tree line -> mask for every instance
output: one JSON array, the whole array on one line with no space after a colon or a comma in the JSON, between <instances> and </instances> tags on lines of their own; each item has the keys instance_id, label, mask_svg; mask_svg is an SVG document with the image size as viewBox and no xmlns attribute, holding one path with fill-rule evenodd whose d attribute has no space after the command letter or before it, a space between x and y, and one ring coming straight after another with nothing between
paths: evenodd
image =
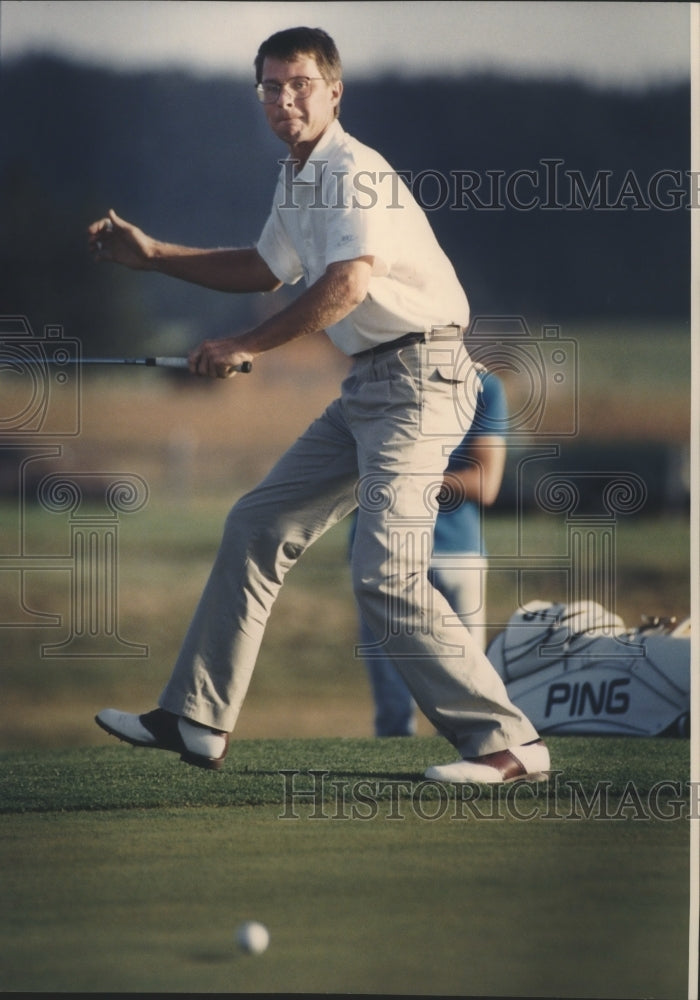
<instances>
[{"instance_id":1,"label":"tree line","mask_svg":"<svg viewBox=\"0 0 700 1000\"><path fill-rule=\"evenodd\" d=\"M465 72L464 77L346 80L340 120L349 133L381 151L412 188L464 284L475 314L524 316L530 324L613 320L676 321L689 316L690 212L700 201L700 184L690 173L690 94L686 84L631 90L593 88L571 81L528 80ZM37 55L3 65L1 78L0 239L3 314L26 313L35 329L59 322L91 351L130 353L134 348L183 348L204 336L216 336L255 321L265 307L258 297L233 299L164 279L96 266L86 257L85 226L109 207L161 238L198 245L246 245L254 242L264 223L284 148L269 132L249 80L166 71L122 73Z\"/></svg>"}]
</instances>

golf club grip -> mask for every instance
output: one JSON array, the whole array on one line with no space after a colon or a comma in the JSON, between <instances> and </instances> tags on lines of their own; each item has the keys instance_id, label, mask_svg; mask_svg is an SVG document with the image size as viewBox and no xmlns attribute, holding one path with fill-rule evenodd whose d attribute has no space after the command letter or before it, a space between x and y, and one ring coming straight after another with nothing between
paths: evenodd
<instances>
[{"instance_id":1,"label":"golf club grip","mask_svg":"<svg viewBox=\"0 0 700 1000\"><path fill-rule=\"evenodd\" d=\"M151 366L177 368L180 369L187 369L189 363L187 357L155 357L146 359L146 364ZM252 362L247 361L239 365L232 366L233 371L244 373L249 373L252 369Z\"/></svg>"}]
</instances>

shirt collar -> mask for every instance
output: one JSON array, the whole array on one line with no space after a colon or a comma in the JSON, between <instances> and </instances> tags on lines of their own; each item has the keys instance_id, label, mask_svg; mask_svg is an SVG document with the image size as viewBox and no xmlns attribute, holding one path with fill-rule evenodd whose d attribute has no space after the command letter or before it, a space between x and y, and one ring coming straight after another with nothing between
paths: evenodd
<instances>
[{"instance_id":1,"label":"shirt collar","mask_svg":"<svg viewBox=\"0 0 700 1000\"><path fill-rule=\"evenodd\" d=\"M320 173L314 161L326 159L326 155L332 146L336 144L344 132L338 120L334 119L322 135L313 150L309 158L299 173L294 176L294 183L305 183L314 184L320 177ZM286 174L289 184L289 173ZM288 162L292 158L287 157Z\"/></svg>"}]
</instances>

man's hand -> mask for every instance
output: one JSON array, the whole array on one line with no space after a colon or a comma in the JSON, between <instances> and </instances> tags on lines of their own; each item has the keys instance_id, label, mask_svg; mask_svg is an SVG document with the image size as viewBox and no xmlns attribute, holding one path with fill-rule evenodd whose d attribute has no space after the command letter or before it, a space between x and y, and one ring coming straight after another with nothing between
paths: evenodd
<instances>
[{"instance_id":1,"label":"man's hand","mask_svg":"<svg viewBox=\"0 0 700 1000\"><path fill-rule=\"evenodd\" d=\"M205 341L192 351L189 356L189 369L194 374L216 378L230 378L236 374L234 367L245 362L252 362L254 355L248 351L242 350L236 337L224 338L226 339Z\"/></svg>"},{"instance_id":2,"label":"man's hand","mask_svg":"<svg viewBox=\"0 0 700 1000\"><path fill-rule=\"evenodd\" d=\"M110 209L108 216L93 223L88 227L88 241L89 249L96 261L113 261L134 269L148 269L153 240L139 229L119 217L114 211Z\"/></svg>"},{"instance_id":3,"label":"man's hand","mask_svg":"<svg viewBox=\"0 0 700 1000\"><path fill-rule=\"evenodd\" d=\"M151 237L110 210L107 215L88 226L88 247L96 261L113 261L134 269L154 271L201 286L224 292L267 292L280 288L280 282L254 248L197 248L168 243Z\"/></svg>"}]
</instances>

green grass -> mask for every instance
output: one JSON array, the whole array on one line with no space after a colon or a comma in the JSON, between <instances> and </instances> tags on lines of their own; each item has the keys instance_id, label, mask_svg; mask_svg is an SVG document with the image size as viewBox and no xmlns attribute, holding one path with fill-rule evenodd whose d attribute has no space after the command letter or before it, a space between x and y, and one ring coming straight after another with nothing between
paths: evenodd
<instances>
[{"instance_id":1,"label":"green grass","mask_svg":"<svg viewBox=\"0 0 700 1000\"><path fill-rule=\"evenodd\" d=\"M90 470L124 468L148 480L150 504L119 520L119 627L122 638L148 646L145 658L47 658L41 646L64 639L70 610L68 574L43 570L24 574L22 599L31 608L64 616L58 628L9 627L19 606L12 572L0 597L3 652L0 715L0 832L3 906L0 912L0 988L3 992L264 993L382 993L480 996L679 998L687 996L689 885L688 740L550 739L556 781L454 795L421 780L426 766L454 757L446 742L427 734L412 740L371 740L371 707L364 667L353 655L356 623L346 558L347 528L341 525L319 542L292 572L275 608L226 767L217 775L184 766L175 755L136 751L107 738L91 719L107 703L138 712L151 707L165 681L215 553L227 508L318 410L338 377L315 368L312 353L303 363L314 379L299 393L299 366L265 360L255 381L190 393L150 381L146 408L142 380L110 378L85 387L83 427L59 466ZM581 438L687 441L689 342L686 330L561 330L579 343ZM685 616L689 613L689 518L682 516L620 518L616 523L616 610L632 627L643 613ZM0 554L18 553L20 526L26 551L49 559L69 552L69 518L40 509L5 500L0 506ZM491 511L485 525L491 552L508 555L519 532L527 552L563 554L567 527L554 516L529 516L524 523ZM269 926L272 945L260 958L243 957L234 946L235 927L251 917ZM519 598L507 573L493 572L488 594L492 622L507 620ZM562 575L553 570L528 576L524 598L562 599ZM172 460L172 439L200 440L187 477ZM246 439L230 434L245 416ZM322 789L313 804L301 796Z\"/></svg>"},{"instance_id":2,"label":"green grass","mask_svg":"<svg viewBox=\"0 0 700 1000\"><path fill-rule=\"evenodd\" d=\"M562 773L555 784L478 790L467 802L421 780L425 765L453 756L438 737L409 740L234 741L226 769L215 775L187 767L173 755L115 746L59 752L18 752L2 754L2 856L4 892L0 984L3 991L387 993L477 996L636 997L680 998L686 994L688 825L674 810L684 798L688 769L688 741L551 740L554 764ZM271 931L271 945L263 957L242 956L234 946L235 927L245 919L261 919ZM597 779L609 779L603 810L583 818L579 788L593 798ZM313 772L327 772L322 793L311 803L298 793L321 785ZM295 771L293 787L280 775L281 770ZM660 781L666 782L663 794L649 798Z\"/></svg>"},{"instance_id":3,"label":"green grass","mask_svg":"<svg viewBox=\"0 0 700 1000\"><path fill-rule=\"evenodd\" d=\"M689 326L684 323L673 322L662 326L621 323L602 323L597 326L562 327L562 336L577 341L581 385L584 398L588 389L601 390L612 395L628 395L627 406L633 413L637 406L644 407L639 395L646 389L667 391L688 406L689 401L691 369L691 339ZM663 361L659 364L659 346L662 342L664 346Z\"/></svg>"},{"instance_id":4,"label":"green grass","mask_svg":"<svg viewBox=\"0 0 700 1000\"><path fill-rule=\"evenodd\" d=\"M6 827L7 856L14 862L4 892L13 903L11 922L4 935L4 990L197 993L384 993L476 996L617 997L679 998L685 995L685 892L681 872L685 866L686 838L677 824L650 828L594 826L582 844L581 827L564 823L546 828L546 851L541 829L512 821L495 824L424 823L412 816L402 823L344 824L280 821L274 806L253 810L177 810L157 815L130 811L96 819L81 813L35 821L21 815ZM270 949L258 959L239 955L232 944L236 925L248 918L262 920L272 933Z\"/></svg>"},{"instance_id":5,"label":"green grass","mask_svg":"<svg viewBox=\"0 0 700 1000\"><path fill-rule=\"evenodd\" d=\"M389 739L233 740L227 764L219 774L182 766L175 755L130 748L99 732L99 747L50 752L33 750L0 753L0 813L236 806L257 806L284 803L285 790L321 789L321 779L308 777L311 770L329 772L322 785L325 802L337 799L332 780L386 782L379 798L390 800L396 794L408 794L398 786L403 782L414 787L430 764L452 759L454 752L443 738ZM551 737L552 766L558 781L536 787L540 804L551 797L570 802L572 783L586 791L605 779L609 797L621 797L631 782L643 796L660 781L668 783L660 798L669 798L673 786L683 787L688 778L688 740L676 739L639 740L620 738ZM282 770L298 773L284 781ZM425 792L435 794L435 782Z\"/></svg>"}]
</instances>

